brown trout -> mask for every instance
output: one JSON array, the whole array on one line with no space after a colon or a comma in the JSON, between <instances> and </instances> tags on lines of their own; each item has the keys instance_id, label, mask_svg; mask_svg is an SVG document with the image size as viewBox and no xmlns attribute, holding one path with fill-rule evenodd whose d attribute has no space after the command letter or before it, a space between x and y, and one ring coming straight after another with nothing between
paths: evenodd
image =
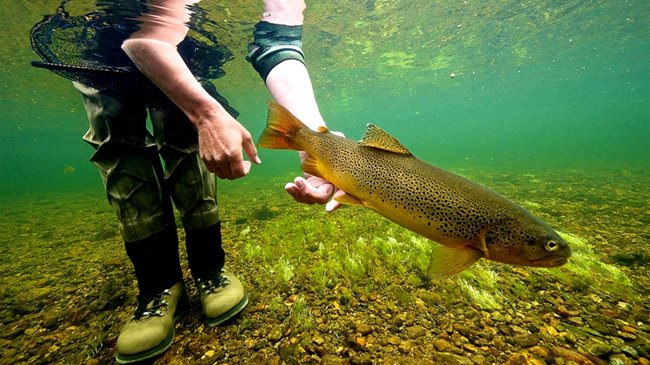
<instances>
[{"instance_id":1,"label":"brown trout","mask_svg":"<svg viewBox=\"0 0 650 365\"><path fill-rule=\"evenodd\" d=\"M523 208L489 189L462 177L431 165L417 158L395 138L377 126L369 124L361 141L356 141L330 133L325 127L316 132L311 130L278 103L270 102L267 126L260 139L258 146L275 149L305 150L308 156L302 165L303 172L327 179L346 194L334 198L342 203L367 207L398 224L443 245L434 251L429 268L429 277L449 276L460 272L481 258L508 264L543 267L564 265L571 254L569 246L553 229Z\"/></svg>"}]
</instances>

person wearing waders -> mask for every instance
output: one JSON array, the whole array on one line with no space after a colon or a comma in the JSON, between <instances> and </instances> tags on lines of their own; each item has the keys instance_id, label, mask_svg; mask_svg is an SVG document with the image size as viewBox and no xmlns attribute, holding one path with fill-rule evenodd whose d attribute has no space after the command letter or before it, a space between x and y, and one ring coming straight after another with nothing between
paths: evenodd
<instances>
[{"instance_id":1,"label":"person wearing waders","mask_svg":"<svg viewBox=\"0 0 650 365\"><path fill-rule=\"evenodd\" d=\"M133 265L138 284L137 308L120 332L116 345L118 364L134 363L160 355L171 346L174 334L174 322L190 307L179 259L179 242L173 207L179 211L185 235L188 264L199 294L204 316L210 326L219 325L241 312L248 303L247 292L235 274L226 268L213 174L222 179L237 179L248 175L252 163L261 164L250 133L235 119L237 113L208 81L224 74L220 66L233 55L199 24L207 18L196 0L98 0L98 10L81 16L71 17L64 9L65 1L54 15L46 17L31 30L33 50L44 60L31 64L47 69L74 81L74 86L82 95L90 126L83 139L96 149L91 160L99 169L110 204L114 207L127 254ZM317 106L301 46L304 0L266 0L261 21L255 25L253 42L249 44L247 59L261 76L274 99L314 130L326 126ZM284 188L301 203L326 203L335 190L327 181L311 176L297 178ZM152 133L146 127L147 117L151 120ZM330 201L328 210L335 208L337 203Z\"/></svg>"}]
</instances>

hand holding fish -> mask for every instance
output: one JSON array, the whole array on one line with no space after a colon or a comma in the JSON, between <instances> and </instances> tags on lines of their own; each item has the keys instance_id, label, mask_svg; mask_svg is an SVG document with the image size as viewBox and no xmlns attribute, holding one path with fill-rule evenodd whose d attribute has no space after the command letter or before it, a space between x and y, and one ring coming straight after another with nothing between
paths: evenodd
<instances>
[{"instance_id":1,"label":"hand holding fish","mask_svg":"<svg viewBox=\"0 0 650 365\"><path fill-rule=\"evenodd\" d=\"M465 178L434 166L417 158L394 137L375 125L370 124L361 140L357 141L335 135L325 127L311 130L288 110L275 102L270 102L267 127L260 138L259 145L265 148L303 150L302 171L330 182L340 189L332 198L344 204L366 207L414 232L441 244L431 256L428 274L432 279L457 274L482 258L508 264L538 267L551 267L563 265L571 255L571 249L561 236L545 223L520 206L491 190Z\"/></svg>"},{"instance_id":2,"label":"hand holding fish","mask_svg":"<svg viewBox=\"0 0 650 365\"><path fill-rule=\"evenodd\" d=\"M293 182L288 183L285 185L285 189L297 202L308 204L326 204L325 208L327 212L331 212L340 207L341 203L336 200L330 199L334 194L336 190L335 186L330 182L322 178L305 173L305 177L296 177ZM307 158L307 153L303 151L299 151L301 163Z\"/></svg>"}]
</instances>

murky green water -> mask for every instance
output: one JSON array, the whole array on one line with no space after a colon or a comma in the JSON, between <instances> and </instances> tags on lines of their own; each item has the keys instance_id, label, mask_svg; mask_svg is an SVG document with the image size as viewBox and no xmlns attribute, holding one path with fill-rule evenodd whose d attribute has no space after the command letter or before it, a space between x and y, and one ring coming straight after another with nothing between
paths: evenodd
<instances>
[{"instance_id":1,"label":"murky green water","mask_svg":"<svg viewBox=\"0 0 650 365\"><path fill-rule=\"evenodd\" d=\"M499 265L501 287L488 289L532 322L541 340L583 351L596 337L582 331L574 342L545 333L548 326L571 333L571 318L549 320L544 314L557 312L559 297L594 329L592 321L616 319L616 326L634 325L647 349L648 278L646 270L650 252L650 5L647 1L346 1L310 1L306 19L304 46L321 110L331 128L359 139L369 121L397 136L416 156L491 187L542 217L558 230L581 237L594 247L586 261L611 264L632 279L625 292L597 286L608 273L586 274L594 265L580 271L568 268L569 279L539 271L530 275ZM39 333L47 328L56 334L44 339L52 359L71 363L97 355L102 362L113 357L109 341L101 340L96 354L87 354L94 345L83 337L118 333L120 324L113 317L113 308L123 318L129 316L125 299L106 310L91 306L101 288L83 276L91 275L118 287L128 287L129 267L95 168L87 161L93 150L80 139L87 127L81 99L69 82L43 70L31 68L29 62L37 59L29 45L29 28L46 14L52 14L59 1L5 1L0 9L0 61L0 205L4 222L0 243L1 270L21 284L4 284L2 323L10 330L0 343L10 359L43 359L37 345L12 345L12 334ZM406 311L412 303L399 298L408 290L429 306L412 310L425 322L434 307L441 311L427 328L429 336L442 336L446 324L455 322L451 309L477 305L445 301L464 296L449 282L428 286L420 281L417 264L405 263L417 249L407 247L411 236L373 213L347 210L327 218L318 208L294 205L282 190L283 182L300 172L295 152L261 150L262 162L245 179L221 183L220 200L225 232L235 267L256 263L244 276L260 307L272 302L285 303L289 291L310 297L314 313L320 299L346 285L358 297L355 281L367 286L369 294L402 303ZM231 2L203 0L224 42L237 57L225 66L227 76L216 81L218 88L241 113L240 120L257 138L265 124L268 94L254 70L244 60L246 45L261 8L259 1ZM309 261L340 264L324 294L310 287L319 279ZM282 285L268 286L278 262L273 255L279 255L300 274ZM355 274L349 265L366 243L372 262L362 263L384 274L380 281L370 270ZM41 317L52 309L67 311L72 302L77 309L74 319L45 326ZM405 260L387 264L383 261L403 257L371 245L387 243L398 245ZM64 258L48 268L44 279L34 269L53 256ZM78 13L92 9L92 1L73 1L71 10ZM194 326L187 324L179 332L183 340L194 341ZM529 291L523 296L511 288L521 275ZM246 313L245 321L268 323L262 314ZM342 302L357 320L366 310ZM80 277L60 291L65 275ZM602 339L615 344L623 340L613 332ZM425 296L440 292L441 300L430 303ZM400 296L385 290L405 284ZM257 338L258 334L242 326L246 338ZM223 331L226 335L239 336L237 326ZM341 339L330 337L335 346L348 346ZM77 288L86 295L69 299ZM272 344L260 352L273 355ZM509 356L493 355L497 364ZM395 282L394 275L407 278L404 283ZM68 342L69 333L84 334ZM515 345L506 354L520 350Z\"/></svg>"},{"instance_id":2,"label":"murky green water","mask_svg":"<svg viewBox=\"0 0 650 365\"><path fill-rule=\"evenodd\" d=\"M647 171L650 166L650 77L649 54L650 5L643 1L612 2L548 1L509 2L403 1L331 2L311 2L307 17L305 48L320 106L330 126L355 138L361 136L367 122L374 122L394 134L418 156L444 167L492 166L496 168L633 168ZM92 151L79 139L87 127L79 97L66 80L30 67L28 61L38 59L30 52L28 32L32 24L55 9L58 1L26 2L12 1L1 9L3 34L0 52L4 64L0 72L0 191L6 196L31 192L76 189L99 184L92 167L86 160ZM251 27L259 13L257 1L229 9L227 2L205 1L204 5L227 34L222 37L237 58L226 66L228 74L216 83L242 113L241 121L257 136L263 127L267 94L251 67L243 59ZM274 175L294 155L263 151L264 166L256 169L250 177ZM90 2L72 2L72 11L86 11Z\"/></svg>"}]
</instances>

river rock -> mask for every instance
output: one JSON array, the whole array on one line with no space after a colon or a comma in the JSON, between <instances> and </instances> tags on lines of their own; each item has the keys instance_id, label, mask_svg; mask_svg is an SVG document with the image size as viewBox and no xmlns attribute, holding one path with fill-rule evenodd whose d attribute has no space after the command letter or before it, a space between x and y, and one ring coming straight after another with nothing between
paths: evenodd
<instances>
[{"instance_id":1,"label":"river rock","mask_svg":"<svg viewBox=\"0 0 650 365\"><path fill-rule=\"evenodd\" d=\"M544 365L544 363L535 357L531 354L525 351L524 351L511 355L508 359L503 365Z\"/></svg>"},{"instance_id":2,"label":"river rock","mask_svg":"<svg viewBox=\"0 0 650 365\"><path fill-rule=\"evenodd\" d=\"M514 340L517 344L523 348L530 347L534 346L538 344L539 340L534 334L530 333L526 334L521 334L514 336Z\"/></svg>"},{"instance_id":3,"label":"river rock","mask_svg":"<svg viewBox=\"0 0 650 365\"><path fill-rule=\"evenodd\" d=\"M551 347L552 354L557 357L561 358L568 361L572 361L579 365L593 365L594 363L589 359L573 350L558 346Z\"/></svg>"},{"instance_id":4,"label":"river rock","mask_svg":"<svg viewBox=\"0 0 650 365\"><path fill-rule=\"evenodd\" d=\"M432 358L440 364L451 365L473 365L472 361L465 357L451 353L445 352L437 352L432 355Z\"/></svg>"},{"instance_id":5,"label":"river rock","mask_svg":"<svg viewBox=\"0 0 650 365\"><path fill-rule=\"evenodd\" d=\"M612 365L634 365L634 361L630 359L623 354L613 354L609 356L609 364Z\"/></svg>"},{"instance_id":6,"label":"river rock","mask_svg":"<svg viewBox=\"0 0 650 365\"><path fill-rule=\"evenodd\" d=\"M415 339L424 335L424 333L425 335L427 330L422 326L418 325L414 325L406 328L405 331L407 335L410 339Z\"/></svg>"},{"instance_id":7,"label":"river rock","mask_svg":"<svg viewBox=\"0 0 650 365\"><path fill-rule=\"evenodd\" d=\"M367 324L363 323L357 323L355 327L356 332L360 333L361 335L366 336L374 332L374 331L373 327Z\"/></svg>"}]
</instances>

